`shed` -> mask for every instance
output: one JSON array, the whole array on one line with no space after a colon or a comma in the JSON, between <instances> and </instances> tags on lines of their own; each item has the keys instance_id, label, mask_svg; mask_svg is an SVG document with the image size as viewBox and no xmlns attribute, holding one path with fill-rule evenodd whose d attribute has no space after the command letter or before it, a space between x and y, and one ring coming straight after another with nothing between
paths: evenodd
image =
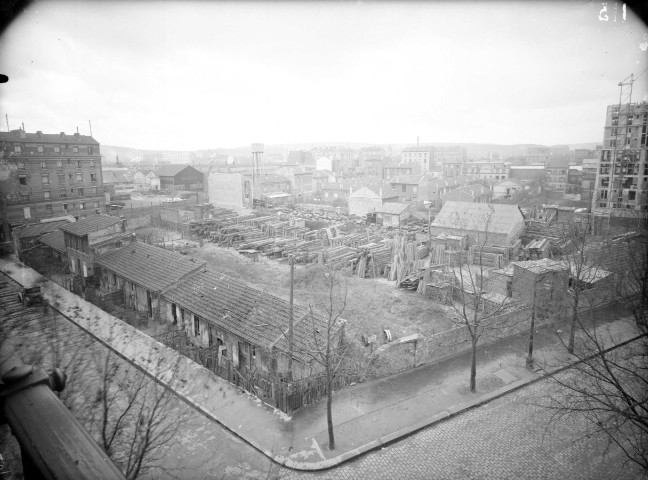
<instances>
[{"instance_id":1,"label":"shed","mask_svg":"<svg viewBox=\"0 0 648 480\"><path fill-rule=\"evenodd\" d=\"M517 205L493 204L447 201L432 223L430 231L432 235L438 235L444 233L451 235L467 235L470 244L509 246L516 242L525 225L523 214Z\"/></svg>"}]
</instances>

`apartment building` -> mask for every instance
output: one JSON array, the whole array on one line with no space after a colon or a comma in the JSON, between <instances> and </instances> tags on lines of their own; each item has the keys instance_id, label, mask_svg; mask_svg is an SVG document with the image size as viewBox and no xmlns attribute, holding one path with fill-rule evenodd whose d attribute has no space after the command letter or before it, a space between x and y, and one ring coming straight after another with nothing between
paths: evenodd
<instances>
[{"instance_id":1,"label":"apartment building","mask_svg":"<svg viewBox=\"0 0 648 480\"><path fill-rule=\"evenodd\" d=\"M648 102L608 105L604 132L603 147L598 166L595 190L592 201L592 211L622 215L626 215L637 210L648 210L648 200L646 195L648 190L648 164L646 157L648 118Z\"/></svg>"},{"instance_id":2,"label":"apartment building","mask_svg":"<svg viewBox=\"0 0 648 480\"><path fill-rule=\"evenodd\" d=\"M2 192L6 197L8 222L14 226L69 214L83 217L105 208L105 200L101 166L100 145L94 138L76 133L69 136L63 132L59 134L28 133L21 129L8 132L0 132L0 150L4 166L8 172L8 177L2 180Z\"/></svg>"},{"instance_id":3,"label":"apartment building","mask_svg":"<svg viewBox=\"0 0 648 480\"><path fill-rule=\"evenodd\" d=\"M482 179L493 180L499 181L508 179L510 171L510 168L509 164L502 162L487 161L485 162L471 162L466 164L466 174Z\"/></svg>"}]
</instances>

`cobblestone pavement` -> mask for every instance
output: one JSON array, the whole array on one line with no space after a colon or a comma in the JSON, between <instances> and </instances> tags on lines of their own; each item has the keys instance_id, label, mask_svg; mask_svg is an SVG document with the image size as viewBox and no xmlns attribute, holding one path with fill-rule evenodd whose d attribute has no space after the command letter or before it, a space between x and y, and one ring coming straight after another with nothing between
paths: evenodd
<instances>
[{"instance_id":1,"label":"cobblestone pavement","mask_svg":"<svg viewBox=\"0 0 648 480\"><path fill-rule=\"evenodd\" d=\"M551 413L537 405L538 399L557 393L553 384L542 381L437 425L374 453L370 453L356 460L330 471L307 474L292 471L281 477L287 479L476 479L627 479L640 478L633 467L622 468L625 458L617 450L611 449L605 456L606 442L601 438L579 439L583 431L582 420L574 419L568 424L563 422L559 426L547 428Z\"/></svg>"}]
</instances>

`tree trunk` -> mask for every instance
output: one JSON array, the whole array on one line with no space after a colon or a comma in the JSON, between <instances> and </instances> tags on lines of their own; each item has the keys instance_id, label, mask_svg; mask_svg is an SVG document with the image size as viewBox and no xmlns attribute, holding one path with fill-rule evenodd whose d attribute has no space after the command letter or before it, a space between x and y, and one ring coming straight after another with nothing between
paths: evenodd
<instances>
[{"instance_id":1,"label":"tree trunk","mask_svg":"<svg viewBox=\"0 0 648 480\"><path fill-rule=\"evenodd\" d=\"M470 392L476 392L476 367L477 359L476 361L477 349L477 341L473 339L472 342L471 368L470 381Z\"/></svg>"},{"instance_id":2,"label":"tree trunk","mask_svg":"<svg viewBox=\"0 0 648 480\"><path fill-rule=\"evenodd\" d=\"M332 413L332 382L330 381L328 382L327 403L327 420L329 443L329 450L335 450L335 443L333 426Z\"/></svg>"},{"instance_id":3,"label":"tree trunk","mask_svg":"<svg viewBox=\"0 0 648 480\"><path fill-rule=\"evenodd\" d=\"M567 349L570 354L573 354L574 350L575 337L575 333L578 319L578 314L579 298L577 293L575 291L574 304L573 315L572 317L570 333L568 345L568 349Z\"/></svg>"}]
</instances>

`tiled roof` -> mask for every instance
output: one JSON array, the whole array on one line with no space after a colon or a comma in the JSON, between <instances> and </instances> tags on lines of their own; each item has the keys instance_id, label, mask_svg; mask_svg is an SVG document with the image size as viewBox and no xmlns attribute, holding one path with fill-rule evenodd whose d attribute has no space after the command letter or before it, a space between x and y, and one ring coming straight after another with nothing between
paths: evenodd
<instances>
[{"instance_id":1,"label":"tiled roof","mask_svg":"<svg viewBox=\"0 0 648 480\"><path fill-rule=\"evenodd\" d=\"M92 215L84 218L76 222L67 224L60 227L61 230L79 236L87 235L88 233L97 231L114 225L121 221L118 217L101 214L96 215Z\"/></svg>"},{"instance_id":2,"label":"tiled roof","mask_svg":"<svg viewBox=\"0 0 648 480\"><path fill-rule=\"evenodd\" d=\"M139 285L152 291L157 292L170 287L187 275L201 268L206 263L196 259L163 248L141 243L135 243L115 250L99 257L96 264L113 272L126 280Z\"/></svg>"},{"instance_id":3,"label":"tiled roof","mask_svg":"<svg viewBox=\"0 0 648 480\"><path fill-rule=\"evenodd\" d=\"M158 176L163 177L161 176L171 177L175 176L182 171L187 168L193 168L189 165L183 164L185 165L164 165L159 167L155 172Z\"/></svg>"},{"instance_id":4,"label":"tiled roof","mask_svg":"<svg viewBox=\"0 0 648 480\"><path fill-rule=\"evenodd\" d=\"M204 268L189 276L185 280L163 292L163 296L172 302L208 321L247 341L253 345L269 348L275 346L281 350L289 351L285 335L288 329L289 303L286 299L258 289L241 280ZM313 333L312 328L313 318L317 325L325 324L323 318L315 313L312 318L308 307L295 301L293 309L294 326L293 331L295 346L294 351L295 357L307 363L309 357L303 353L311 345Z\"/></svg>"},{"instance_id":5,"label":"tiled roof","mask_svg":"<svg viewBox=\"0 0 648 480\"><path fill-rule=\"evenodd\" d=\"M28 225L21 229L17 231L19 238L24 238L35 237L51 232L58 230L61 227L69 222L66 220L59 220L61 221L44 222L36 224Z\"/></svg>"},{"instance_id":6,"label":"tiled roof","mask_svg":"<svg viewBox=\"0 0 648 480\"><path fill-rule=\"evenodd\" d=\"M46 234L39 238L39 242L60 252L65 254L66 250L64 239L64 233L59 230Z\"/></svg>"},{"instance_id":7,"label":"tiled roof","mask_svg":"<svg viewBox=\"0 0 648 480\"><path fill-rule=\"evenodd\" d=\"M15 130L10 132L0 132L0 141L11 142L15 142L47 144L60 144L65 143L83 145L100 145L97 141L90 136L70 134L66 135L56 134L23 133L25 138L22 138L20 131Z\"/></svg>"},{"instance_id":8,"label":"tiled roof","mask_svg":"<svg viewBox=\"0 0 648 480\"><path fill-rule=\"evenodd\" d=\"M431 226L446 228L480 231L484 231L488 223L488 232L509 234L516 226L519 222L523 222L524 218L522 213L517 205L476 203L452 201L447 201L433 222Z\"/></svg>"}]
</instances>

